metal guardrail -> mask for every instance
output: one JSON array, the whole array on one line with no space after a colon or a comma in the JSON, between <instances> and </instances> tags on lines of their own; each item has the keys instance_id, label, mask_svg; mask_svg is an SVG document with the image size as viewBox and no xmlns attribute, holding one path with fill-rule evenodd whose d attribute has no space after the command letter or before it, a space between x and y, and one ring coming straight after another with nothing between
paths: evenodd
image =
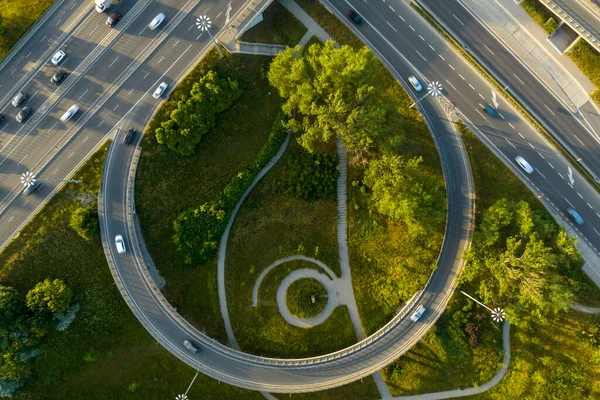
<instances>
[{"instance_id":1,"label":"metal guardrail","mask_svg":"<svg viewBox=\"0 0 600 400\"><path fill-rule=\"evenodd\" d=\"M568 24L571 28L575 30L591 44L600 52L600 41L585 28L579 23L575 20L564 10L557 4L550 0L540 0L544 5L550 9L556 14L560 16L562 20Z\"/></svg>"}]
</instances>

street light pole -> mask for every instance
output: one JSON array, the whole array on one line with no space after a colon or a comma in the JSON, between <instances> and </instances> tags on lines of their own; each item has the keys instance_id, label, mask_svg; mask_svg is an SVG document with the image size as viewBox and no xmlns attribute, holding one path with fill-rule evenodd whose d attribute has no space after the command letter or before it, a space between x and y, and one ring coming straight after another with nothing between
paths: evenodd
<instances>
[{"instance_id":1,"label":"street light pole","mask_svg":"<svg viewBox=\"0 0 600 400\"><path fill-rule=\"evenodd\" d=\"M492 309L487 306L468 294L463 291L461 291L461 293L485 308L490 311L492 315L492 319L497 322L501 322L502 321L506 318L504 310L500 308L496 308Z\"/></svg>"},{"instance_id":2,"label":"street light pole","mask_svg":"<svg viewBox=\"0 0 600 400\"><path fill-rule=\"evenodd\" d=\"M40 182L55 183L80 183L83 181L79 180L54 179L37 179L32 172L28 171L28 172L22 174L21 178L21 182L25 188L33 185L36 181Z\"/></svg>"},{"instance_id":3,"label":"street light pole","mask_svg":"<svg viewBox=\"0 0 600 400\"><path fill-rule=\"evenodd\" d=\"M198 28L202 31L207 31L210 37L218 51L222 59L224 56L214 38L211 33L209 28L211 27L212 23L209 17L205 15L201 16L196 19L196 24Z\"/></svg>"},{"instance_id":4,"label":"street light pole","mask_svg":"<svg viewBox=\"0 0 600 400\"><path fill-rule=\"evenodd\" d=\"M409 109L416 105L417 104L426 97L430 95L434 96L435 97L441 94L442 88L441 84L438 82L432 82L428 84L428 90L426 94L420 98L415 102L409 106Z\"/></svg>"}]
</instances>

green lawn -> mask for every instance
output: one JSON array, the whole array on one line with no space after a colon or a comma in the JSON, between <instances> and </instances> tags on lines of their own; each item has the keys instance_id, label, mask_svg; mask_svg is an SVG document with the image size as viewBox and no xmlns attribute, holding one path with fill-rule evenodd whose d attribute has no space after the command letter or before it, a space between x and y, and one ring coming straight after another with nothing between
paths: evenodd
<instances>
[{"instance_id":1,"label":"green lawn","mask_svg":"<svg viewBox=\"0 0 600 400\"><path fill-rule=\"evenodd\" d=\"M307 31L306 27L292 14L276 0L263 12L263 20L255 26L243 33L239 40L243 41L257 43L279 44L294 47Z\"/></svg>"},{"instance_id":2,"label":"green lawn","mask_svg":"<svg viewBox=\"0 0 600 400\"><path fill-rule=\"evenodd\" d=\"M52 4L54 0L21 1L17 0L5 0L0 2L0 59L2 59L9 51L28 30Z\"/></svg>"},{"instance_id":3,"label":"green lawn","mask_svg":"<svg viewBox=\"0 0 600 400\"><path fill-rule=\"evenodd\" d=\"M276 92L270 87L266 78L266 71L271 58L261 56L233 55L212 64L218 73L237 79L244 90L242 97L229 109L217 117L216 127L204 136L195 155L187 157L181 156L156 143L154 136L150 133L145 136L142 155L136 178L136 208L148 249L167 284L163 291L168 299L188 321L217 339L225 341L226 337L219 310L216 280L216 258L205 265L189 268L183 267L183 262L173 243L173 222L181 211L219 197L223 188L237 172L245 168L252 162L271 131L272 125L280 109L281 101ZM153 121L150 126L156 126L157 122ZM165 115L161 111L158 116Z\"/></svg>"},{"instance_id":4,"label":"green lawn","mask_svg":"<svg viewBox=\"0 0 600 400\"><path fill-rule=\"evenodd\" d=\"M286 256L300 254L318 259L323 262L339 276L340 272L336 233L337 215L335 195L311 202L274 191L279 178L285 171L292 149L300 146L293 137L284 156L253 190L243 204L232 228L226 264L227 297L231 321L238 341L242 349L253 353L273 356L300 357L322 354L342 348L357 342L346 307L338 307L326 322L314 328L307 329L290 326L280 315L275 300L276 292L282 279L293 270L301 268L320 269L311 263L303 261L294 261L280 265L270 272L262 282L259 293L259 307L253 308L251 303L253 286L259 274L272 263ZM331 154L336 150L332 145L326 150Z\"/></svg>"},{"instance_id":5,"label":"green lawn","mask_svg":"<svg viewBox=\"0 0 600 400\"><path fill-rule=\"evenodd\" d=\"M24 294L36 283L48 277L63 279L73 291L75 301L81 305L81 309L72 325L64 332L52 331L46 338L42 354L33 361L33 378L12 397L17 400L42 399L70 399L81 398L102 400L119 398L136 399L161 399L172 398L185 391L194 375L195 371L177 359L155 342L133 315L115 286L102 249L99 235L88 243L69 227L70 214L80 205L76 198L85 194L97 196L101 172L107 147L103 146L76 174L74 178L83 180L82 184L65 186L21 232L19 236L0 255L0 281L2 285L13 286ZM189 393L190 397L208 399L261 398L260 394L223 385L201 374ZM84 361L85 354L94 348L100 355L95 362ZM128 389L134 382L138 386L134 393Z\"/></svg>"}]
</instances>

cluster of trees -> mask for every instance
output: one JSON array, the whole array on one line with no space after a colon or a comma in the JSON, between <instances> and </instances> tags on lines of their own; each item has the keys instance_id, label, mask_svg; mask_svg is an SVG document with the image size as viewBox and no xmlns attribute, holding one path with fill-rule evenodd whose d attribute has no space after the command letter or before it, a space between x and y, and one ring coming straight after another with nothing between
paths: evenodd
<instances>
[{"instance_id":1,"label":"cluster of trees","mask_svg":"<svg viewBox=\"0 0 600 400\"><path fill-rule=\"evenodd\" d=\"M287 49L276 56L270 67L268 74L269 81L286 101L282 107L289 119L287 126L300 135L298 142L309 151L313 152L316 144L320 142L329 142L337 137L341 138L345 146L355 159L363 159L376 145L377 140L385 136L388 131L387 116L390 108L384 101L375 84L377 78L376 57L365 47L357 51L345 45L338 49L333 41L329 41L323 46L316 44L309 47L305 53L301 46Z\"/></svg>"},{"instance_id":2,"label":"cluster of trees","mask_svg":"<svg viewBox=\"0 0 600 400\"><path fill-rule=\"evenodd\" d=\"M168 148L182 155L190 155L194 153L196 146L207 131L214 127L217 115L230 107L242 94L242 90L235 80L219 78L215 71L210 71L193 85L192 89L188 95L183 95L177 103L177 107L171 113L169 119L161 123L161 127L156 129L155 133L158 143L167 145Z\"/></svg>"},{"instance_id":3,"label":"cluster of trees","mask_svg":"<svg viewBox=\"0 0 600 400\"><path fill-rule=\"evenodd\" d=\"M98 236L99 232L99 227L97 203L93 202L85 207L78 207L71 215L69 225L79 236L89 241Z\"/></svg>"},{"instance_id":4,"label":"cluster of trees","mask_svg":"<svg viewBox=\"0 0 600 400\"><path fill-rule=\"evenodd\" d=\"M24 297L14 288L0 285L0 397L9 396L31 375L31 368L28 362L40 353L39 347L44 336L53 328L60 330L65 330L73 320L78 309L78 305L70 306L73 296L72 292L63 281L58 279L53 280L47 279L35 285Z\"/></svg>"},{"instance_id":5,"label":"cluster of trees","mask_svg":"<svg viewBox=\"0 0 600 400\"><path fill-rule=\"evenodd\" d=\"M294 196L302 200L312 201L324 198L331 195L335 192L337 177L339 173L338 168L337 157L331 156L327 154L312 154L301 147L294 147L291 152L288 164L277 183L277 190Z\"/></svg>"},{"instance_id":6,"label":"cluster of trees","mask_svg":"<svg viewBox=\"0 0 600 400\"><path fill-rule=\"evenodd\" d=\"M364 184L370 188L372 205L379 213L397 221L404 222L412 234L422 234L438 228L445 220L445 196L442 185L431 172L421 166L422 161L421 157L406 158L399 155L384 155L371 161L364 175Z\"/></svg>"},{"instance_id":7,"label":"cluster of trees","mask_svg":"<svg viewBox=\"0 0 600 400\"><path fill-rule=\"evenodd\" d=\"M240 172L233 177L231 182L224 189L220 198L182 212L174 222L174 234L173 239L176 247L187 265L202 265L215 255L220 238L224 231L229 218L238 201L255 178L277 152L286 139L286 131L284 127L286 119L281 113L274 124L269 137L252 164L245 170Z\"/></svg>"},{"instance_id":8,"label":"cluster of trees","mask_svg":"<svg viewBox=\"0 0 600 400\"><path fill-rule=\"evenodd\" d=\"M478 229L474 234L472 247L467 256L470 262L470 266L463 271L462 280L466 282L474 281L478 283L477 295L487 304L502 304L511 323L525 326L531 321L543 323L557 313L567 309L577 287L577 282L570 277L570 270L582 268L583 260L576 246L576 241L543 214L532 209L528 203L523 201L516 202L505 199L501 199L484 211Z\"/></svg>"}]
</instances>

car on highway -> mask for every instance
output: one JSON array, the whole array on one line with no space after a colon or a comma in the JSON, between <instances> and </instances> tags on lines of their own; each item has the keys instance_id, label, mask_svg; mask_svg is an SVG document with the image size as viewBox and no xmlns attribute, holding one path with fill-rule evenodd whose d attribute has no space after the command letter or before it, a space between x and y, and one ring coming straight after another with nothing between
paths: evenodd
<instances>
[{"instance_id":1,"label":"car on highway","mask_svg":"<svg viewBox=\"0 0 600 400\"><path fill-rule=\"evenodd\" d=\"M128 130L123 137L123 144L130 144L132 141L134 137L136 132L135 129L132 128Z\"/></svg>"},{"instance_id":2,"label":"car on highway","mask_svg":"<svg viewBox=\"0 0 600 400\"><path fill-rule=\"evenodd\" d=\"M41 183L39 182L35 182L30 185L27 186L23 191L23 195L26 196L27 196L33 193L41 187Z\"/></svg>"},{"instance_id":3,"label":"car on highway","mask_svg":"<svg viewBox=\"0 0 600 400\"><path fill-rule=\"evenodd\" d=\"M17 114L16 119L17 121L21 123L25 121L30 114L31 113L31 109L29 107L25 107Z\"/></svg>"},{"instance_id":4,"label":"car on highway","mask_svg":"<svg viewBox=\"0 0 600 400\"><path fill-rule=\"evenodd\" d=\"M196 346L190 341L186 339L183 342L184 346L191 352L193 353L197 353L198 351L198 347Z\"/></svg>"},{"instance_id":5,"label":"car on highway","mask_svg":"<svg viewBox=\"0 0 600 400\"><path fill-rule=\"evenodd\" d=\"M51 79L51 83L55 85L59 85L62 81L66 75L66 71L65 71L62 69L57 69L52 78Z\"/></svg>"},{"instance_id":6,"label":"car on highway","mask_svg":"<svg viewBox=\"0 0 600 400\"><path fill-rule=\"evenodd\" d=\"M116 12L114 12L110 14L106 21L106 25L112 28L116 25L121 18L121 14Z\"/></svg>"},{"instance_id":7,"label":"car on highway","mask_svg":"<svg viewBox=\"0 0 600 400\"><path fill-rule=\"evenodd\" d=\"M65 58L66 54L64 51L60 50L58 50L53 56L51 60L52 64L57 65Z\"/></svg>"},{"instance_id":8,"label":"car on highway","mask_svg":"<svg viewBox=\"0 0 600 400\"><path fill-rule=\"evenodd\" d=\"M64 123L68 121L76 114L79 109L79 108L77 104L73 104L61 117L60 120Z\"/></svg>"},{"instance_id":9,"label":"car on highway","mask_svg":"<svg viewBox=\"0 0 600 400\"><path fill-rule=\"evenodd\" d=\"M520 167L528 174L532 174L534 172L534 168L521 156L517 156L515 159L515 160Z\"/></svg>"},{"instance_id":10,"label":"car on highway","mask_svg":"<svg viewBox=\"0 0 600 400\"><path fill-rule=\"evenodd\" d=\"M150 23L148 26L148 27L150 30L154 30L163 22L165 18L165 14L163 13L159 13Z\"/></svg>"},{"instance_id":11,"label":"car on highway","mask_svg":"<svg viewBox=\"0 0 600 400\"><path fill-rule=\"evenodd\" d=\"M571 208L567 208L567 213L572 220L579 225L583 225L584 221L583 219L578 213L575 209Z\"/></svg>"},{"instance_id":12,"label":"car on highway","mask_svg":"<svg viewBox=\"0 0 600 400\"><path fill-rule=\"evenodd\" d=\"M126 249L123 237L122 235L116 235L115 238L115 243L117 250L118 254L122 254L126 253Z\"/></svg>"},{"instance_id":13,"label":"car on highway","mask_svg":"<svg viewBox=\"0 0 600 400\"><path fill-rule=\"evenodd\" d=\"M350 9L347 13L348 18L349 18L356 24L360 24L362 20L362 19L358 13L353 9Z\"/></svg>"},{"instance_id":14,"label":"car on highway","mask_svg":"<svg viewBox=\"0 0 600 400\"><path fill-rule=\"evenodd\" d=\"M417 92L421 92L423 88L419 81L416 77L411 75L411 76L408 77L409 82Z\"/></svg>"},{"instance_id":15,"label":"car on highway","mask_svg":"<svg viewBox=\"0 0 600 400\"><path fill-rule=\"evenodd\" d=\"M159 99L164 93L168 87L168 85L166 82L162 82L156 89L153 94L152 97L155 99Z\"/></svg>"},{"instance_id":16,"label":"car on highway","mask_svg":"<svg viewBox=\"0 0 600 400\"><path fill-rule=\"evenodd\" d=\"M18 107L21 103L27 99L27 96L25 92L21 91L12 99L12 100L11 104L15 107Z\"/></svg>"},{"instance_id":17,"label":"car on highway","mask_svg":"<svg viewBox=\"0 0 600 400\"><path fill-rule=\"evenodd\" d=\"M426 308L422 305L420 305L416 312L412 314L411 318L410 316L411 321L416 322L417 322L424 313L426 310Z\"/></svg>"},{"instance_id":18,"label":"car on highway","mask_svg":"<svg viewBox=\"0 0 600 400\"><path fill-rule=\"evenodd\" d=\"M4 117L1 113L0 115L0 121L1 123L4 119Z\"/></svg>"},{"instance_id":19,"label":"car on highway","mask_svg":"<svg viewBox=\"0 0 600 400\"><path fill-rule=\"evenodd\" d=\"M478 105L481 110L486 112L489 115L493 117L496 116L496 112L494 108L488 104L483 104L479 103Z\"/></svg>"}]
</instances>

